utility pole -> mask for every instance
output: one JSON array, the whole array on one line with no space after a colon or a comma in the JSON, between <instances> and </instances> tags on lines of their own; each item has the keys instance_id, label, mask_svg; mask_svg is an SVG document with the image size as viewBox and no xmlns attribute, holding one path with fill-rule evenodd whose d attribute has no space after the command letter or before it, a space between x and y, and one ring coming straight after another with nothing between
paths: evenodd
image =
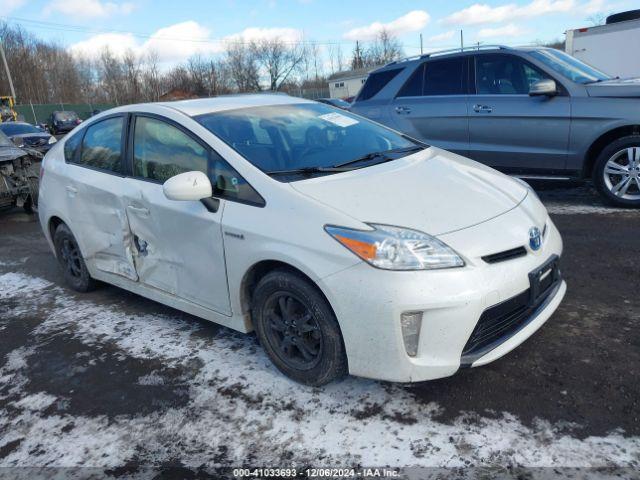
<instances>
[{"instance_id":1,"label":"utility pole","mask_svg":"<svg viewBox=\"0 0 640 480\"><path fill-rule=\"evenodd\" d=\"M5 70L8 80L12 97L14 102L16 101L16 96L13 83L8 64L6 58L4 48L1 40L0 43L0 55L1 55Z\"/></svg>"},{"instance_id":2,"label":"utility pole","mask_svg":"<svg viewBox=\"0 0 640 480\"><path fill-rule=\"evenodd\" d=\"M421 32L420 34L420 50L422 56L423 54L423 36Z\"/></svg>"},{"instance_id":3,"label":"utility pole","mask_svg":"<svg viewBox=\"0 0 640 480\"><path fill-rule=\"evenodd\" d=\"M460 44L461 52L464 48L463 33L463 30L460 30Z\"/></svg>"}]
</instances>

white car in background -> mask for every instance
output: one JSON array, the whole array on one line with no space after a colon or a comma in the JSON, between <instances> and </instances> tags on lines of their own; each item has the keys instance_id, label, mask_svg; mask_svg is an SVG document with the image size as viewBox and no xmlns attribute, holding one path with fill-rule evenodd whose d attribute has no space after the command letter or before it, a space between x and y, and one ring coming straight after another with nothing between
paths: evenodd
<instances>
[{"instance_id":1,"label":"white car in background","mask_svg":"<svg viewBox=\"0 0 640 480\"><path fill-rule=\"evenodd\" d=\"M322 385L346 374L402 382L414 382L453 375L460 367L483 365L506 354L535 332L555 311L567 290L557 263L563 249L560 235L535 193L523 184L480 164L417 141L355 115L326 105L281 95L248 95L120 107L91 118L55 145L46 156L42 172L39 215L44 232L64 271L65 280L76 290L89 291L100 280L242 332L254 331L272 361L287 376L310 385Z\"/></svg>"}]
</instances>

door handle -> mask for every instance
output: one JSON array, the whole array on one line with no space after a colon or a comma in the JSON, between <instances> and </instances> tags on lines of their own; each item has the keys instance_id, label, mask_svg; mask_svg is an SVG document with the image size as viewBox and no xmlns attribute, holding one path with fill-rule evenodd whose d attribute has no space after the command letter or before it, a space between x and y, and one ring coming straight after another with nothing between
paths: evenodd
<instances>
[{"instance_id":1,"label":"door handle","mask_svg":"<svg viewBox=\"0 0 640 480\"><path fill-rule=\"evenodd\" d=\"M484 105L477 104L473 106L473 110L477 113L492 113L492 107L485 105Z\"/></svg>"},{"instance_id":2,"label":"door handle","mask_svg":"<svg viewBox=\"0 0 640 480\"><path fill-rule=\"evenodd\" d=\"M135 207L130 205L129 204L128 209L134 213L142 217L146 217L150 216L150 212L147 208L141 207Z\"/></svg>"},{"instance_id":3,"label":"door handle","mask_svg":"<svg viewBox=\"0 0 640 480\"><path fill-rule=\"evenodd\" d=\"M66 189L68 196L73 198L77 194L77 190L75 187L71 186L66 186Z\"/></svg>"},{"instance_id":4,"label":"door handle","mask_svg":"<svg viewBox=\"0 0 640 480\"><path fill-rule=\"evenodd\" d=\"M411 113L411 109L408 107L403 106L399 106L395 108L396 113L399 114L407 114Z\"/></svg>"}]
</instances>

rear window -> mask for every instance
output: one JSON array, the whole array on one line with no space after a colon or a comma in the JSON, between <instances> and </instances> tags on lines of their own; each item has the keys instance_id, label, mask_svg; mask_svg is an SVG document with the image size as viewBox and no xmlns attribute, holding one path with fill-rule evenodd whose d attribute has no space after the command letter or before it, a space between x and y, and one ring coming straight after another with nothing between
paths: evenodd
<instances>
[{"instance_id":1,"label":"rear window","mask_svg":"<svg viewBox=\"0 0 640 480\"><path fill-rule=\"evenodd\" d=\"M397 69L387 70L380 72L370 74L366 82L362 88L358 97L358 101L362 101L367 100L373 97L393 79L399 72L403 70L401 67Z\"/></svg>"}]
</instances>

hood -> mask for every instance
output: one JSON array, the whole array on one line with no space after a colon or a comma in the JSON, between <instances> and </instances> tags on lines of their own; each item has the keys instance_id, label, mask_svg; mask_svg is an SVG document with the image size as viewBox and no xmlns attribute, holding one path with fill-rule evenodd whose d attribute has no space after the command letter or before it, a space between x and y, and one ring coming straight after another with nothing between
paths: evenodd
<instances>
[{"instance_id":1,"label":"hood","mask_svg":"<svg viewBox=\"0 0 640 480\"><path fill-rule=\"evenodd\" d=\"M629 79L615 79L584 85L590 97L606 97L629 98L640 98L640 78L631 78Z\"/></svg>"},{"instance_id":2,"label":"hood","mask_svg":"<svg viewBox=\"0 0 640 480\"><path fill-rule=\"evenodd\" d=\"M432 235L441 235L482 223L515 208L527 196L527 188L509 177L478 163L435 147L431 147L417 153L398 160L348 172L290 183L297 191L338 210L362 222L386 224L416 229Z\"/></svg>"},{"instance_id":3,"label":"hood","mask_svg":"<svg viewBox=\"0 0 640 480\"><path fill-rule=\"evenodd\" d=\"M10 146L0 145L0 162L12 160L26 155L28 154L26 151L17 147Z\"/></svg>"}]
</instances>

